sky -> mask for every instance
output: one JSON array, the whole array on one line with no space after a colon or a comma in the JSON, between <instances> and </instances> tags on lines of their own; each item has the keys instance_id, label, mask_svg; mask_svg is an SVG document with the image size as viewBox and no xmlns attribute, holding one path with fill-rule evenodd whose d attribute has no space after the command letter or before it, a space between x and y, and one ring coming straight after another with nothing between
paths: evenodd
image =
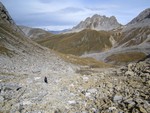
<instances>
[{"instance_id":1,"label":"sky","mask_svg":"<svg viewBox=\"0 0 150 113\"><path fill-rule=\"evenodd\" d=\"M88 17L90 17L95 14L104 15L110 17L110 16L114 16L117 18L118 22L124 25L126 24L139 14L139 13L145 9L150 7L150 0L0 0L5 6L9 12L11 16L18 25L22 25L26 26L33 27L43 28L51 30L61 30L71 28L77 25L80 21L84 20Z\"/></svg>"}]
</instances>

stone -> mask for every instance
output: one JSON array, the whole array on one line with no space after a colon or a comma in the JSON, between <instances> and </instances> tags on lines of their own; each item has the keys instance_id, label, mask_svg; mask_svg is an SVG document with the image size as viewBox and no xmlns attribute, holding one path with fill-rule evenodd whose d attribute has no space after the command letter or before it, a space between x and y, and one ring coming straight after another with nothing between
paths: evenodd
<instances>
[{"instance_id":1,"label":"stone","mask_svg":"<svg viewBox=\"0 0 150 113\"><path fill-rule=\"evenodd\" d=\"M42 78L40 77L34 77L34 80L38 80Z\"/></svg>"},{"instance_id":2,"label":"stone","mask_svg":"<svg viewBox=\"0 0 150 113\"><path fill-rule=\"evenodd\" d=\"M127 71L126 70L125 75L130 76L134 76L136 74L132 71Z\"/></svg>"},{"instance_id":3,"label":"stone","mask_svg":"<svg viewBox=\"0 0 150 113\"><path fill-rule=\"evenodd\" d=\"M24 100L22 104L25 105L30 105L32 103L30 101L26 100Z\"/></svg>"},{"instance_id":4,"label":"stone","mask_svg":"<svg viewBox=\"0 0 150 113\"><path fill-rule=\"evenodd\" d=\"M4 100L3 96L0 96L0 103L4 101Z\"/></svg>"},{"instance_id":5,"label":"stone","mask_svg":"<svg viewBox=\"0 0 150 113\"><path fill-rule=\"evenodd\" d=\"M82 77L83 81L87 82L89 79L88 77L84 76Z\"/></svg>"},{"instance_id":6,"label":"stone","mask_svg":"<svg viewBox=\"0 0 150 113\"><path fill-rule=\"evenodd\" d=\"M143 100L139 98L138 98L134 100L136 101L135 102L139 104L143 103Z\"/></svg>"},{"instance_id":7,"label":"stone","mask_svg":"<svg viewBox=\"0 0 150 113\"><path fill-rule=\"evenodd\" d=\"M74 100L72 100L67 102L71 105L75 105L76 103L76 101Z\"/></svg>"},{"instance_id":8,"label":"stone","mask_svg":"<svg viewBox=\"0 0 150 113\"><path fill-rule=\"evenodd\" d=\"M139 108L140 112L145 113L147 113L147 111L141 106L137 107Z\"/></svg>"},{"instance_id":9,"label":"stone","mask_svg":"<svg viewBox=\"0 0 150 113\"><path fill-rule=\"evenodd\" d=\"M91 93L96 93L97 91L97 89L93 89L95 88L91 89L88 89L88 92Z\"/></svg>"},{"instance_id":10,"label":"stone","mask_svg":"<svg viewBox=\"0 0 150 113\"><path fill-rule=\"evenodd\" d=\"M90 97L91 95L91 93L87 92L85 94L86 97Z\"/></svg>"},{"instance_id":11,"label":"stone","mask_svg":"<svg viewBox=\"0 0 150 113\"><path fill-rule=\"evenodd\" d=\"M110 111L116 110L116 107L110 107L108 108L109 110Z\"/></svg>"},{"instance_id":12,"label":"stone","mask_svg":"<svg viewBox=\"0 0 150 113\"><path fill-rule=\"evenodd\" d=\"M129 104L133 102L133 98L129 98L123 101L126 103Z\"/></svg>"},{"instance_id":13,"label":"stone","mask_svg":"<svg viewBox=\"0 0 150 113\"><path fill-rule=\"evenodd\" d=\"M114 103L115 102L119 102L122 101L123 98L122 95L115 95L113 98Z\"/></svg>"},{"instance_id":14,"label":"stone","mask_svg":"<svg viewBox=\"0 0 150 113\"><path fill-rule=\"evenodd\" d=\"M136 103L134 102L132 102L128 104L128 109L130 109L134 107Z\"/></svg>"},{"instance_id":15,"label":"stone","mask_svg":"<svg viewBox=\"0 0 150 113\"><path fill-rule=\"evenodd\" d=\"M148 99L149 96L143 93L139 94L146 99Z\"/></svg>"},{"instance_id":16,"label":"stone","mask_svg":"<svg viewBox=\"0 0 150 113\"><path fill-rule=\"evenodd\" d=\"M62 113L60 109L56 109L55 111L54 109L54 113Z\"/></svg>"},{"instance_id":17,"label":"stone","mask_svg":"<svg viewBox=\"0 0 150 113\"><path fill-rule=\"evenodd\" d=\"M112 88L113 86L113 84L108 82L107 85L107 87Z\"/></svg>"},{"instance_id":18,"label":"stone","mask_svg":"<svg viewBox=\"0 0 150 113\"><path fill-rule=\"evenodd\" d=\"M132 71L134 66L131 62L128 66L128 70L131 71Z\"/></svg>"},{"instance_id":19,"label":"stone","mask_svg":"<svg viewBox=\"0 0 150 113\"><path fill-rule=\"evenodd\" d=\"M150 87L150 80L148 80L147 83Z\"/></svg>"}]
</instances>

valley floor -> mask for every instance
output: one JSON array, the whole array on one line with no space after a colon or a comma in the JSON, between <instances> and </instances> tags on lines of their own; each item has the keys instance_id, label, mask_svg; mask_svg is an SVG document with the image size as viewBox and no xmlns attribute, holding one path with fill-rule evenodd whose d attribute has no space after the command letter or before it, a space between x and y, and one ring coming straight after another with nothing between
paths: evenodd
<instances>
[{"instance_id":1,"label":"valley floor","mask_svg":"<svg viewBox=\"0 0 150 113\"><path fill-rule=\"evenodd\" d=\"M121 69L116 69L112 68L106 69L98 69L82 68L78 70L76 74L72 74L50 73L47 75L33 74L29 75L23 74L25 75L12 74L4 73L0 73L0 112L5 113L126 113L130 112L135 113L150 113L150 60L145 60L147 61L136 63L130 64L126 67L122 67ZM45 75L47 78L47 83L44 82Z\"/></svg>"}]
</instances>

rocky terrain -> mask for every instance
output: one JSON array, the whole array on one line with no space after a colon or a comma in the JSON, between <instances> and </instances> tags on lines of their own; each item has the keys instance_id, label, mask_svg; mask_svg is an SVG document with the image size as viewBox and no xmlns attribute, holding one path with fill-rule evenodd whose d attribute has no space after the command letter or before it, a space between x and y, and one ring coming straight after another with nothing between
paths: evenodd
<instances>
[{"instance_id":1,"label":"rocky terrain","mask_svg":"<svg viewBox=\"0 0 150 113\"><path fill-rule=\"evenodd\" d=\"M107 69L92 69L87 67L83 67L78 70L76 74L70 74L70 75L54 73L49 73L45 75L37 74L31 75L22 74L1 73L0 76L0 112L23 113L77 113L75 112L82 113L127 113L131 112L134 113L150 113L150 88L149 90L150 84L150 58L146 59L142 60L137 63L132 63L126 66L122 67L118 69L111 68ZM43 81L45 76L47 77L47 83Z\"/></svg>"},{"instance_id":2,"label":"rocky terrain","mask_svg":"<svg viewBox=\"0 0 150 113\"><path fill-rule=\"evenodd\" d=\"M86 18L85 20L80 22L77 26L73 27L70 31L67 32L77 32L81 31L85 29L90 29L100 31L98 30L103 30L107 31L121 27L121 23L120 25L117 20L114 16L109 17L103 16L96 14L91 17Z\"/></svg>"},{"instance_id":3,"label":"rocky terrain","mask_svg":"<svg viewBox=\"0 0 150 113\"><path fill-rule=\"evenodd\" d=\"M150 8L148 8L143 11L136 17L127 24L127 28L123 29L125 30L128 30L134 28L146 27L150 25Z\"/></svg>"}]
</instances>

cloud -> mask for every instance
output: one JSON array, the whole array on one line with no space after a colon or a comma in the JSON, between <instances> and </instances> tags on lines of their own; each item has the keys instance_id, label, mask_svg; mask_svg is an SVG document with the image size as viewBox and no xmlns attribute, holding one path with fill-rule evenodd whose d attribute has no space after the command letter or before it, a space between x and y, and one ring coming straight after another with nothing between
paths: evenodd
<instances>
[{"instance_id":1,"label":"cloud","mask_svg":"<svg viewBox=\"0 0 150 113\"><path fill-rule=\"evenodd\" d=\"M112 16L112 15L116 16L119 21L120 22L124 24L125 24L135 17L138 13L145 9L149 7L150 1L148 0L144 0L144 2L140 0L128 0L124 1L118 0L108 0L110 1L104 0L21 0L15 0L15 2L12 0L1 0L4 4L10 13L10 14L17 24L20 24L28 26L36 26L40 27L41 26L46 27L46 26L50 28L58 29L69 26L74 26L86 18L95 14L105 15L108 16Z\"/></svg>"},{"instance_id":2,"label":"cloud","mask_svg":"<svg viewBox=\"0 0 150 113\"><path fill-rule=\"evenodd\" d=\"M66 8L59 10L58 13L72 13L83 12L85 10L83 8L73 7L66 7Z\"/></svg>"}]
</instances>

